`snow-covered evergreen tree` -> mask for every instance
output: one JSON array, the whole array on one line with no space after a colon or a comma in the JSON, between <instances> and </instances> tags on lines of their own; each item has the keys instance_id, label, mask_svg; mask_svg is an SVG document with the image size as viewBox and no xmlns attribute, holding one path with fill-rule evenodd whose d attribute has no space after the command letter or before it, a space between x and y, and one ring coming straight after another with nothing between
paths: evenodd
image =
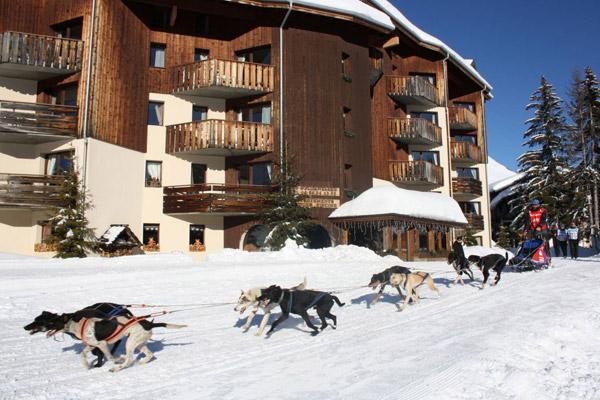
<instances>
[{"instance_id":1,"label":"snow-covered evergreen tree","mask_svg":"<svg viewBox=\"0 0 600 400\"><path fill-rule=\"evenodd\" d=\"M87 199L86 193L80 187L79 175L77 171L66 172L64 182L58 194L58 198L63 206L55 210L55 216L50 219L52 230L52 234L48 242L56 244L57 250L56 258L71 258L75 257L80 258L86 257L86 253L91 250L95 249L96 244L96 240L92 230L88 226L88 221L84 213L92 206Z\"/></svg>"},{"instance_id":2,"label":"snow-covered evergreen tree","mask_svg":"<svg viewBox=\"0 0 600 400\"><path fill-rule=\"evenodd\" d=\"M286 148L282 164L274 171L273 184L279 189L264 196L268 205L266 209L257 215L258 220L270 228L270 233L265 241L265 247L271 250L280 250L285 244L286 240L292 239L299 245L305 246L309 243L308 234L309 230L315 225L310 214L310 210L301 204L305 197L297 192L301 178L295 169L293 156L289 156Z\"/></svg>"},{"instance_id":3,"label":"snow-covered evergreen tree","mask_svg":"<svg viewBox=\"0 0 600 400\"><path fill-rule=\"evenodd\" d=\"M519 171L525 175L516 189L517 195L510 203L512 213L516 216L511 227L516 230L523 228L528 204L533 198L541 200L549 215L550 223L566 219L570 202L570 193L564 188L569 170L565 154L564 141L566 122L562 114L561 99L557 96L553 87L543 76L540 87L531 95L531 102L525 109L533 111L534 116L527 121L528 128L523 135L525 140L524 145L529 149L518 158Z\"/></svg>"},{"instance_id":4,"label":"snow-covered evergreen tree","mask_svg":"<svg viewBox=\"0 0 600 400\"><path fill-rule=\"evenodd\" d=\"M504 224L502 224L499 229L497 239L497 245L502 248L507 249L511 248L511 234L508 227Z\"/></svg>"}]
</instances>

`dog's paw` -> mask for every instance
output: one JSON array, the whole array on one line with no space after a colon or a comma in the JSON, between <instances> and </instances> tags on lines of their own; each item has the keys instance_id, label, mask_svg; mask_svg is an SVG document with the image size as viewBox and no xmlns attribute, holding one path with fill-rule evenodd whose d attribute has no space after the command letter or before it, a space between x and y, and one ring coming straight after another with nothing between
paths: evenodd
<instances>
[{"instance_id":1,"label":"dog's paw","mask_svg":"<svg viewBox=\"0 0 600 400\"><path fill-rule=\"evenodd\" d=\"M113 373L116 372L120 371L123 368L119 366L115 367L113 367L109 369L109 372Z\"/></svg>"},{"instance_id":2,"label":"dog's paw","mask_svg":"<svg viewBox=\"0 0 600 400\"><path fill-rule=\"evenodd\" d=\"M114 363L117 364L122 364L125 360L125 358L121 356L122 357L118 357L113 360Z\"/></svg>"},{"instance_id":3,"label":"dog's paw","mask_svg":"<svg viewBox=\"0 0 600 400\"><path fill-rule=\"evenodd\" d=\"M318 330L316 331L311 332L311 336L315 336L319 334L320 333Z\"/></svg>"}]
</instances>

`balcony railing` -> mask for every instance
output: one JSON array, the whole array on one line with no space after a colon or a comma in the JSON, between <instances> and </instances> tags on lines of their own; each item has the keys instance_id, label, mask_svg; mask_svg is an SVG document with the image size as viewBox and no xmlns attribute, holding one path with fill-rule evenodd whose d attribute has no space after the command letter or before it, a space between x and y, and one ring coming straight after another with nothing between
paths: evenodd
<instances>
[{"instance_id":1,"label":"balcony railing","mask_svg":"<svg viewBox=\"0 0 600 400\"><path fill-rule=\"evenodd\" d=\"M407 184L424 184L438 186L443 185L443 168L425 161L389 161L390 175L392 181Z\"/></svg>"},{"instance_id":2,"label":"balcony railing","mask_svg":"<svg viewBox=\"0 0 600 400\"><path fill-rule=\"evenodd\" d=\"M472 143L466 142L451 142L451 150L452 160L456 162L473 163L479 163L483 162L483 158L482 149L476 145Z\"/></svg>"},{"instance_id":3,"label":"balcony railing","mask_svg":"<svg viewBox=\"0 0 600 400\"><path fill-rule=\"evenodd\" d=\"M274 77L274 66L237 61L210 59L191 64L173 67L171 71L172 93L186 95L194 95L208 97L225 98L225 99L263 94L273 91L275 82Z\"/></svg>"},{"instance_id":4,"label":"balcony railing","mask_svg":"<svg viewBox=\"0 0 600 400\"><path fill-rule=\"evenodd\" d=\"M9 174L0 173L0 207L10 207L32 209L40 209L60 206L61 202L57 197L61 189L64 177L60 176Z\"/></svg>"},{"instance_id":5,"label":"balcony railing","mask_svg":"<svg viewBox=\"0 0 600 400\"><path fill-rule=\"evenodd\" d=\"M14 32L5 32L0 34L0 76L4 76L40 80L72 73L80 71L83 57L83 41L70 39L26 33Z\"/></svg>"},{"instance_id":6,"label":"balcony railing","mask_svg":"<svg viewBox=\"0 0 600 400\"><path fill-rule=\"evenodd\" d=\"M77 137L78 117L78 107L58 105L9 101L0 100L0 142L29 143L41 143L69 139Z\"/></svg>"},{"instance_id":7,"label":"balcony railing","mask_svg":"<svg viewBox=\"0 0 600 400\"><path fill-rule=\"evenodd\" d=\"M477 179L461 177L456 177L452 179L452 189L454 194L465 195L476 197L482 196L482 182Z\"/></svg>"},{"instance_id":8,"label":"balcony railing","mask_svg":"<svg viewBox=\"0 0 600 400\"><path fill-rule=\"evenodd\" d=\"M242 155L246 154L270 152L273 147L272 126L267 124L238 121L216 120L205 120L168 126L167 131L166 152L170 154L181 153L212 155Z\"/></svg>"},{"instance_id":9,"label":"balcony railing","mask_svg":"<svg viewBox=\"0 0 600 400\"><path fill-rule=\"evenodd\" d=\"M481 231L484 230L484 217L481 215L470 213L466 213L464 214L470 226L477 231Z\"/></svg>"},{"instance_id":10,"label":"balcony railing","mask_svg":"<svg viewBox=\"0 0 600 400\"><path fill-rule=\"evenodd\" d=\"M389 96L393 98L397 102L409 105L419 105L434 106L439 104L437 87L424 78L417 76L387 76L387 91Z\"/></svg>"},{"instance_id":11,"label":"balcony railing","mask_svg":"<svg viewBox=\"0 0 600 400\"><path fill-rule=\"evenodd\" d=\"M263 210L267 205L263 196L274 189L270 186L244 185L210 184L203 184L199 185L173 186L164 188L163 207L164 214L177 214L208 213L224 215L237 215L254 214Z\"/></svg>"},{"instance_id":12,"label":"balcony railing","mask_svg":"<svg viewBox=\"0 0 600 400\"><path fill-rule=\"evenodd\" d=\"M466 108L462 107L449 107L449 111L450 123L451 129L460 130L476 130L478 126L477 115L473 112Z\"/></svg>"},{"instance_id":13,"label":"balcony railing","mask_svg":"<svg viewBox=\"0 0 600 400\"><path fill-rule=\"evenodd\" d=\"M396 142L410 144L433 145L440 145L442 142L442 131L440 127L425 119L417 118L389 118L387 122L388 135Z\"/></svg>"}]
</instances>

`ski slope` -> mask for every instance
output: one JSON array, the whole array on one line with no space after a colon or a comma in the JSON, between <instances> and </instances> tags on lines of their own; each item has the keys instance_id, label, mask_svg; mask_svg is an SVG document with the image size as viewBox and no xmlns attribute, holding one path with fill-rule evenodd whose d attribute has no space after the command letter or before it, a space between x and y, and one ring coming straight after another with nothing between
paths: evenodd
<instances>
[{"instance_id":1,"label":"ski slope","mask_svg":"<svg viewBox=\"0 0 600 400\"><path fill-rule=\"evenodd\" d=\"M331 309L338 317L339 327L311 337L300 318L294 315L268 339L254 336L259 318L247 334L240 330L246 316L239 320L231 305L201 308L163 316L159 320L190 324L183 330L156 329L150 347L157 359L116 373L109 373L110 363L99 369L85 370L80 360L81 343L65 336L57 341L38 335L29 336L22 328L43 310L72 311L99 301L126 303L183 304L235 302L241 289L272 284L295 285L307 276L309 288L353 287L368 284L371 274L398 262L394 257L381 258L367 250L344 246L326 251L287 249L280 253L256 254L230 251L215 255L204 263L194 263L184 255L137 256L114 259L52 260L0 257L0 399L10 399L206 399L600 399L600 259L589 258L578 261L556 260L554 269L536 273L504 273L499 286L480 290L478 282L461 287L452 285L453 274L436 273L435 280L441 292L440 298L423 287L423 301L397 313L394 293L390 288L380 303L368 309L366 304L374 292L364 288L348 290L338 296L348 305ZM447 264L430 263L402 263L428 271L448 271Z\"/></svg>"}]
</instances>

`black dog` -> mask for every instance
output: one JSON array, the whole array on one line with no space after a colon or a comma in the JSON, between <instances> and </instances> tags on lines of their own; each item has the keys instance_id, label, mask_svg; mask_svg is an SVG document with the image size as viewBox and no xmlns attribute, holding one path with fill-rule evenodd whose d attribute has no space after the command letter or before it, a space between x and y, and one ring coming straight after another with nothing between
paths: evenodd
<instances>
[{"instance_id":1,"label":"black dog","mask_svg":"<svg viewBox=\"0 0 600 400\"><path fill-rule=\"evenodd\" d=\"M455 284L459 281L464 285L462 278L463 273L467 275L471 280L474 280L473 273L469 266L468 260L463 257L459 257L456 252L452 251L448 252L447 263L453 266L457 274L454 284Z\"/></svg>"},{"instance_id":2,"label":"black dog","mask_svg":"<svg viewBox=\"0 0 600 400\"><path fill-rule=\"evenodd\" d=\"M57 331L61 331L69 320L79 321L83 318L108 318L116 316L123 316L131 319L133 315L128 309L121 305L113 303L97 303L73 313L61 314L61 315L46 311L43 311L40 315L35 318L33 322L23 328L32 335L41 332L46 332L50 335ZM97 356L97 360L93 367L100 367L105 363L104 355L100 349L94 348L91 353ZM121 342L117 340L114 344L110 352L113 353Z\"/></svg>"},{"instance_id":3,"label":"black dog","mask_svg":"<svg viewBox=\"0 0 600 400\"><path fill-rule=\"evenodd\" d=\"M484 289L490 274L490 270L494 270L496 273L495 279L493 285L497 285L500 280L502 272L507 263L508 257L508 253L504 256L497 254L492 254L481 257L474 255L468 257L469 264L474 264L482 271L484 278L481 289Z\"/></svg>"},{"instance_id":4,"label":"black dog","mask_svg":"<svg viewBox=\"0 0 600 400\"><path fill-rule=\"evenodd\" d=\"M406 274L410 274L411 270L408 268L400 266L393 266L379 273L373 275L370 282L368 286L375 290L379 285L380 289L370 304L375 304L381 296L386 286L390 284L390 278L392 274L397 273ZM399 286L396 287L402 301L403 295Z\"/></svg>"},{"instance_id":5,"label":"black dog","mask_svg":"<svg viewBox=\"0 0 600 400\"><path fill-rule=\"evenodd\" d=\"M334 302L341 307L344 305L336 296L323 292L308 290L298 290L292 291L273 285L266 289L261 289L261 295L257 300L266 302L265 306L272 302L279 303L282 314L272 325L266 336L269 336L279 324L288 318L290 313L300 315L304 320L307 326L313 330L312 336L319 334L319 329L312 324L307 311L314 307L321 321L321 330L324 330L328 325L326 318L332 319L333 323L332 328L336 329L337 323L337 317L329 312L333 306Z\"/></svg>"}]
</instances>

